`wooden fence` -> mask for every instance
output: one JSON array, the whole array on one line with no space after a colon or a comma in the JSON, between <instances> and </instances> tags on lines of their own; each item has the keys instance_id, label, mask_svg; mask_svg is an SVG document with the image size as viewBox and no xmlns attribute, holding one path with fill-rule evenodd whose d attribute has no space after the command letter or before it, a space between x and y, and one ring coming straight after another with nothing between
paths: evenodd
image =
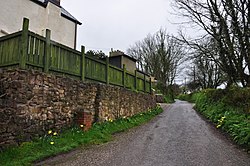
<instances>
[{"instance_id":1,"label":"wooden fence","mask_svg":"<svg viewBox=\"0 0 250 166\"><path fill-rule=\"evenodd\" d=\"M81 48L81 52L73 49L51 40L50 37L51 33L50 30L46 30L46 37L41 36L29 31L29 20L24 17L22 31L11 34L0 38L0 68L15 68L19 67L22 69L33 69L46 72L47 73L59 74L60 75L72 77L72 78L84 81L86 80L91 81L95 81L118 86L148 93L151 93L151 81L148 76L144 74L143 77L137 75L137 70L135 73L131 73L126 70L126 66L124 64L123 69L110 65L108 57L107 56L106 61L99 60L89 56L85 56L85 48L83 45Z\"/></svg>"}]
</instances>

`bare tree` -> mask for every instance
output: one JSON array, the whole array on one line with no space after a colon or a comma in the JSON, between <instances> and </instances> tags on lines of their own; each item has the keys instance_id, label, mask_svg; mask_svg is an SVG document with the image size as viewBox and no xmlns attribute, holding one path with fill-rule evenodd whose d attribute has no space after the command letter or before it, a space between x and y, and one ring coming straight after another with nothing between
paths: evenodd
<instances>
[{"instance_id":1,"label":"bare tree","mask_svg":"<svg viewBox=\"0 0 250 166\"><path fill-rule=\"evenodd\" d=\"M195 79L194 81L198 83L201 87L203 89L212 88L216 88L223 83L224 80L222 79L224 78L223 74L220 70L216 63L213 61L204 56L199 56L194 62L195 66L193 67L197 70L193 71L195 72Z\"/></svg>"},{"instance_id":2,"label":"bare tree","mask_svg":"<svg viewBox=\"0 0 250 166\"><path fill-rule=\"evenodd\" d=\"M250 22L250 13L249 0L175 0L176 7L178 8L180 13L187 18L193 23L201 28L206 31L207 35L213 38L216 48L218 51L218 56L214 57L210 55L214 61L227 75L229 85L233 83L241 82L244 87L250 86L250 77L249 73L250 69L250 28L249 30Z\"/></svg>"},{"instance_id":3,"label":"bare tree","mask_svg":"<svg viewBox=\"0 0 250 166\"><path fill-rule=\"evenodd\" d=\"M137 60L136 64L138 69L144 72L144 66L143 68L144 64L143 66L144 57L142 49L142 42L138 41L140 42L136 42L134 46L128 49L128 54Z\"/></svg>"},{"instance_id":4,"label":"bare tree","mask_svg":"<svg viewBox=\"0 0 250 166\"><path fill-rule=\"evenodd\" d=\"M202 89L211 88L216 88L225 82L226 75L221 69L216 62L217 62L219 57L219 53L214 42L213 38L209 37L204 38L199 40L189 41L182 35L182 39L178 39L180 40L186 44L187 44L190 49L189 52L189 59L193 64L191 71L187 73L190 77L192 81L190 81L190 85L194 88L204 88Z\"/></svg>"},{"instance_id":5,"label":"bare tree","mask_svg":"<svg viewBox=\"0 0 250 166\"><path fill-rule=\"evenodd\" d=\"M165 30L161 29L156 34L152 35L148 35L145 39L140 42L138 42L133 46L129 48L127 52L131 55L138 59L140 67L143 71L156 77L160 84L162 89L163 93L170 93L168 89L173 83L175 78L177 74L178 67L180 63L184 56L184 50L181 43L174 37L167 34Z\"/></svg>"}]
</instances>

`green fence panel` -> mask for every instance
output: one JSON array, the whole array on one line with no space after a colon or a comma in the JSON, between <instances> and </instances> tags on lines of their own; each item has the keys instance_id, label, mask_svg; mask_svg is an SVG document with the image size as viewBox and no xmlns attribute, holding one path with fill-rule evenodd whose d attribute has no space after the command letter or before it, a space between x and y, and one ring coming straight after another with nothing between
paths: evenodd
<instances>
[{"instance_id":1,"label":"green fence panel","mask_svg":"<svg viewBox=\"0 0 250 166\"><path fill-rule=\"evenodd\" d=\"M85 65L86 63L85 70L85 77L90 80L105 82L106 82L106 63L96 59L88 57L87 55L85 58Z\"/></svg>"},{"instance_id":2,"label":"green fence panel","mask_svg":"<svg viewBox=\"0 0 250 166\"><path fill-rule=\"evenodd\" d=\"M1 39L0 37L0 67L8 67L12 66L20 64L19 63L20 49L20 45L19 45L21 37L21 32L18 32L16 33L2 37Z\"/></svg>"},{"instance_id":3,"label":"green fence panel","mask_svg":"<svg viewBox=\"0 0 250 166\"><path fill-rule=\"evenodd\" d=\"M150 82L148 81L146 81L146 92L149 93L150 93Z\"/></svg>"},{"instance_id":4,"label":"green fence panel","mask_svg":"<svg viewBox=\"0 0 250 166\"><path fill-rule=\"evenodd\" d=\"M137 90L140 91L144 91L144 79L140 78L137 78Z\"/></svg>"},{"instance_id":5,"label":"green fence panel","mask_svg":"<svg viewBox=\"0 0 250 166\"><path fill-rule=\"evenodd\" d=\"M29 32L28 43L28 52L26 60L27 60L27 64L29 69L43 70L44 66L45 47L45 41L46 41L44 37L38 35L31 32Z\"/></svg>"},{"instance_id":6,"label":"green fence panel","mask_svg":"<svg viewBox=\"0 0 250 166\"><path fill-rule=\"evenodd\" d=\"M63 45L59 43L52 41L47 37L49 41L46 45L46 38L29 31L28 36L27 54L25 58L24 65L28 66L29 69L33 69L42 71L45 70L45 66L47 66L46 71L54 74L58 74L78 79L83 79L80 77L85 76L86 79L105 83L109 83L114 85L123 86L127 88L135 90L135 81L136 81L137 87L136 85L138 91L145 91L150 94L150 84L149 77L142 75L138 75L136 80L135 79L135 73L129 73L129 72L111 65L107 65L108 62L96 59L92 57L85 56L83 63L82 53L69 47ZM12 67L19 66L20 62L21 42L22 32L17 32L0 38L0 67ZM81 66L85 62L84 71ZM86 73L84 74L80 73L83 71ZM46 64L44 63L46 58ZM145 76L146 82L144 79Z\"/></svg>"},{"instance_id":7,"label":"green fence panel","mask_svg":"<svg viewBox=\"0 0 250 166\"><path fill-rule=\"evenodd\" d=\"M133 74L127 73L126 74L126 81L125 79L126 88L133 89L135 89L135 76Z\"/></svg>"},{"instance_id":8,"label":"green fence panel","mask_svg":"<svg viewBox=\"0 0 250 166\"><path fill-rule=\"evenodd\" d=\"M123 86L123 70L119 68L113 67L115 66L110 66L109 73L109 79L110 83L116 85Z\"/></svg>"},{"instance_id":9,"label":"green fence panel","mask_svg":"<svg viewBox=\"0 0 250 166\"><path fill-rule=\"evenodd\" d=\"M68 47L62 45L55 42L51 41L51 50L49 70L53 72L57 72L62 74L65 75L81 77L81 53Z\"/></svg>"}]
</instances>

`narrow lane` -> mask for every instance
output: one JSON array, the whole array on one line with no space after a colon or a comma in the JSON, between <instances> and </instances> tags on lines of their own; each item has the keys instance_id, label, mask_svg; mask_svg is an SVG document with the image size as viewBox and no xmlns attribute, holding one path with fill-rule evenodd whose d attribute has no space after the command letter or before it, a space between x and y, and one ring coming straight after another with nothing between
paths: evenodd
<instances>
[{"instance_id":1,"label":"narrow lane","mask_svg":"<svg viewBox=\"0 0 250 166\"><path fill-rule=\"evenodd\" d=\"M117 134L114 141L106 144L77 150L73 152L53 158L41 163L41 165L82 166L164 166L250 166L250 155L235 146L213 127L200 118L189 103L181 101L177 101L177 102L169 106L163 104L164 112L149 123L129 131L125 133Z\"/></svg>"}]
</instances>

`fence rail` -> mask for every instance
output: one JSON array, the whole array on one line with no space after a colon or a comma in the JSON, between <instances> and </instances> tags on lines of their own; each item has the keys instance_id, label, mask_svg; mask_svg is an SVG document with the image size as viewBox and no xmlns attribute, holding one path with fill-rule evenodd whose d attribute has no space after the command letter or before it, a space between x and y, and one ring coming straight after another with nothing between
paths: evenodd
<instances>
[{"instance_id":1,"label":"fence rail","mask_svg":"<svg viewBox=\"0 0 250 166\"><path fill-rule=\"evenodd\" d=\"M96 59L92 57L85 55L85 48L83 45L81 51L78 51L63 45L50 39L50 30L46 30L46 37L41 36L30 31L29 30L29 19L24 18L22 31L11 34L0 38L0 68L14 68L19 67L22 69L33 69L50 73L66 76L72 77L79 80L86 81L84 80L95 81L110 84L147 93L151 93L151 81L147 75L143 74L137 75L137 72L131 73L126 70L126 66L124 64L123 69L110 65L107 57L105 61Z\"/></svg>"}]
</instances>

